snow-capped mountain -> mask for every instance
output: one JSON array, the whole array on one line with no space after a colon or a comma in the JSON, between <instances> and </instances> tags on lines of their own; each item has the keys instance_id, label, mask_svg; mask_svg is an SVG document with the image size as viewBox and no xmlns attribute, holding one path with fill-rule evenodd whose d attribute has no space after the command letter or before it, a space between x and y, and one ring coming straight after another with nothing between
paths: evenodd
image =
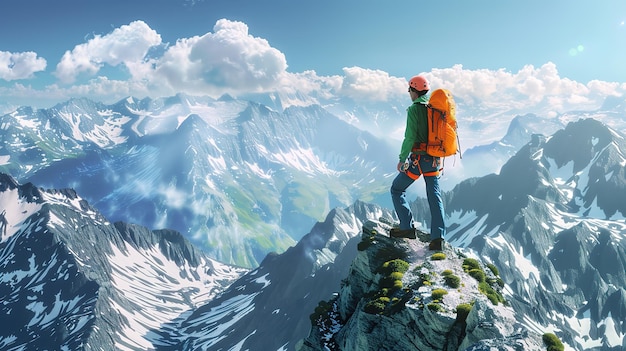
<instances>
[{"instance_id":1,"label":"snow-capped mountain","mask_svg":"<svg viewBox=\"0 0 626 351\"><path fill-rule=\"evenodd\" d=\"M400 139L403 135L406 122L406 109L411 103L409 95L399 97L392 94L388 95L384 101L377 99L369 99L365 96L361 96L356 99L348 96L339 97L334 95L318 95L312 92L310 96L299 91L292 92L294 93L246 94L239 98L259 103L277 111L282 111L294 106L303 106L318 105L342 120L381 139Z\"/></svg>"},{"instance_id":2,"label":"snow-capped mountain","mask_svg":"<svg viewBox=\"0 0 626 351\"><path fill-rule=\"evenodd\" d=\"M499 173L501 167L525 145L531 140L531 135L539 133L546 135L551 135L555 132L563 128L564 124L558 119L546 119L533 114L528 114L524 115L518 115L511 120L506 135L498 141L473 147L463 152L460 162L463 169L462 175L465 179L458 179L454 184L471 177L481 177L491 173Z\"/></svg>"},{"instance_id":3,"label":"snow-capped mountain","mask_svg":"<svg viewBox=\"0 0 626 351\"><path fill-rule=\"evenodd\" d=\"M625 304L626 288L626 200L626 142L623 135L591 118L571 123L550 137L536 136L502 167L500 173L466 181L447 194L446 205L448 216L449 240L455 246L471 248L499 268L506 286L507 297L516 311L523 311L528 319L526 324L539 330L552 330L565 342L577 350L622 350L626 345ZM423 202L416 204L416 213L421 213L428 206Z\"/></svg>"},{"instance_id":4,"label":"snow-capped mountain","mask_svg":"<svg viewBox=\"0 0 626 351\"><path fill-rule=\"evenodd\" d=\"M531 140L533 133L548 136L563 128L569 123L591 118L601 122L618 132L626 135L626 99L622 97L611 96L607 97L603 105L598 110L584 111L569 111L554 115L553 106L546 109L537 109L509 106L487 107L457 99L457 118L462 158L446 160L446 169L443 175L442 186L444 190L451 190L455 185L464 180L473 177L480 177L493 173L499 173L501 167L527 143ZM417 195L425 196L424 192Z\"/></svg>"},{"instance_id":5,"label":"snow-capped mountain","mask_svg":"<svg viewBox=\"0 0 626 351\"><path fill-rule=\"evenodd\" d=\"M20 185L9 176L3 175L0 188L2 226L0 291L3 297L3 314L14 317L15 325L3 330L0 339L3 348L36 345L64 345L69 349L79 349L81 344L128 350L177 350L245 348L295 351L311 330L311 315L320 301L329 301L345 282L362 241L362 226L369 220L393 221L393 213L376 205L358 202L344 209L335 209L295 246L280 254L269 254L253 272L216 264L173 231L152 231L136 225L109 222L72 190L45 191L30 184ZM621 350L625 346L626 274L626 203L622 201L626 187L625 137L595 120L589 119L571 123L548 138L538 134L496 173L464 181L445 195L449 242L496 266L503 282L503 295L514 312L516 322L536 335L553 332L572 350ZM425 223L426 201L420 199L412 204L417 220Z\"/></svg>"},{"instance_id":6,"label":"snow-capped mountain","mask_svg":"<svg viewBox=\"0 0 626 351\"><path fill-rule=\"evenodd\" d=\"M204 305L247 270L226 265L215 261L193 246L179 233L169 230L151 231L144 227L119 222L111 223L72 190L44 190L29 183L22 185L6 174L0 174L0 232L0 312L4 322L0 332L0 350L146 350L162 343L162 331L173 328L198 306Z\"/></svg>"},{"instance_id":7,"label":"snow-capped mountain","mask_svg":"<svg viewBox=\"0 0 626 351\"><path fill-rule=\"evenodd\" d=\"M589 119L570 124L550 137L536 136L503 166L500 173L464 181L445 195L449 241L452 245L472 252L485 262L496 266L504 283L503 295L514 311L518 322L535 334L554 333L572 350L622 350L626 341L624 321L626 276L626 233L624 192L626 181L624 172L626 147L623 136L597 121ZM263 344L261 349L295 350L297 341L309 335L302 329L303 318L312 313L311 306L317 306L317 299L330 300L343 279L348 279L348 267L358 245L359 225L369 219L390 216L387 210L355 203L355 208L335 211L295 247L280 255L271 255L255 270L245 275L222 295L199 309L184 324L182 335L174 335L173 349L191 350L195 347L227 348L236 345L243 348ZM412 205L417 220L427 224L427 204L425 200L419 199ZM327 257L324 263L334 260L335 264L313 264L321 257Z\"/></svg>"},{"instance_id":8,"label":"snow-capped mountain","mask_svg":"<svg viewBox=\"0 0 626 351\"><path fill-rule=\"evenodd\" d=\"M16 322L0 331L0 345L3 349L118 350L203 350L243 348L254 350L298 350L311 327L311 315L320 301L326 300L345 283L363 240L373 233L363 231L372 221L389 223L393 220L390 212L375 205L358 202L348 208L331 210L325 222L319 223L294 247L279 255L269 255L254 272L218 264L196 249L178 233L171 231L150 231L146 228L121 222L111 224L72 190L43 190L30 184L20 185L3 173L0 182L0 204L7 210L2 213L0 296L3 302L2 313ZM477 342L487 345L502 334L481 332L480 327L468 334L464 344L473 345ZM515 326L507 313L495 312L498 319L489 319L500 331ZM386 238L386 243L369 255L379 261L394 252L392 240ZM426 318L426 330L436 331L444 320L454 321L442 314L441 318ZM506 343L532 342L529 338L516 336ZM468 326L481 319L481 313L468 316ZM483 303L475 310L497 311ZM373 275L377 267L365 265L358 269L370 269ZM410 253L415 247L404 248ZM467 290L477 288L470 284Z\"/></svg>"},{"instance_id":9,"label":"snow-capped mountain","mask_svg":"<svg viewBox=\"0 0 626 351\"><path fill-rule=\"evenodd\" d=\"M73 188L109 219L127 221L155 229L175 229L219 261L255 268L268 252L284 252L334 207L351 205L356 200L370 201L386 207L391 206L388 190L404 125L406 101L392 101L382 104L297 98L313 105L299 107L285 101L295 97L253 96L257 102L239 100L226 96L218 100L181 94L168 98L138 100L130 97L111 105L80 99L73 99L49 109L35 110L26 106L0 117L0 171L11 175L23 183L32 182L46 188ZM604 108L595 112L573 112L550 119L528 114L514 118L506 135L497 142L464 150L463 158L450 158L446 161L442 184L446 191L468 177L494 173L536 133L547 135L568 122L585 116L618 122L623 100L607 99ZM459 130L462 148L465 139L482 137L485 131L480 120L486 112L474 110L459 101ZM422 187L412 187L410 196L424 196ZM493 118L504 124L509 123L503 112Z\"/></svg>"},{"instance_id":10,"label":"snow-capped mountain","mask_svg":"<svg viewBox=\"0 0 626 351\"><path fill-rule=\"evenodd\" d=\"M222 262L254 267L271 251L282 252L292 245L333 207L350 204L357 199L370 200L387 196L388 178L392 174L396 150L390 144L350 125L317 105L291 108L278 112L257 103L232 99L226 96L219 100L180 95L157 100L129 98L112 105L106 105L83 99L75 99L46 110L35 110L25 107L0 117L0 129L3 140L0 150L0 170L12 175L21 182L32 182L46 188L73 188L111 220L122 220L156 229L167 228L177 230Z\"/></svg>"},{"instance_id":11,"label":"snow-capped mountain","mask_svg":"<svg viewBox=\"0 0 626 351\"><path fill-rule=\"evenodd\" d=\"M362 226L368 219L391 218L390 212L375 205L361 202L356 203L344 209L333 209L324 222L319 223L295 246L283 253L269 255L258 268L250 272L233 284L221 295L189 316L177 333L172 335L172 347L164 350L210 350L229 349L236 345L239 349L262 350L295 350L296 344L308 334L311 324L309 317L319 302L330 298L339 288L342 280L347 274L352 261L356 255L356 246L360 236Z\"/></svg>"}]
</instances>

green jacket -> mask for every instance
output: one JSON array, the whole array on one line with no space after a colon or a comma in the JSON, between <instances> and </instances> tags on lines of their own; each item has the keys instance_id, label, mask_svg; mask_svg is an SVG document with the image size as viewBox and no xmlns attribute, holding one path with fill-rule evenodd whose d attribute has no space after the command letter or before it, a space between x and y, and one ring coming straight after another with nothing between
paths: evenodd
<instances>
[{"instance_id":1,"label":"green jacket","mask_svg":"<svg viewBox=\"0 0 626 351\"><path fill-rule=\"evenodd\" d=\"M399 156L399 162L404 162L416 143L423 143L427 142L428 132L427 110L426 105L429 100L429 95L427 94L415 99L412 105L407 108L407 121L404 138ZM423 153L425 152L418 151L418 153Z\"/></svg>"}]
</instances>

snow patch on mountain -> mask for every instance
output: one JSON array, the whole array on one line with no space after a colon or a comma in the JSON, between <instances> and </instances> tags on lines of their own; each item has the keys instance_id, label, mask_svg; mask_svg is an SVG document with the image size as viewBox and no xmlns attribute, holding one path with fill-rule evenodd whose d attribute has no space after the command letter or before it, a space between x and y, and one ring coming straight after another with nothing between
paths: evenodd
<instances>
[{"instance_id":1,"label":"snow patch on mountain","mask_svg":"<svg viewBox=\"0 0 626 351\"><path fill-rule=\"evenodd\" d=\"M112 220L138 223L149 228L170 228L181 232L217 259L252 268L268 253L287 249L332 207L351 203L359 198L372 199L386 191L389 175L381 172L384 160L395 156L395 151L385 142L344 122L318 105L303 107L292 106L281 112L251 101L237 100L226 96L218 100L180 95L152 100L128 98L111 105L107 105L85 99L73 99L45 111L24 107L9 115L0 116L0 123L10 138L0 150L0 170L26 182L32 182L46 188L73 188ZM227 233L238 233L234 241Z\"/></svg>"},{"instance_id":2,"label":"snow patch on mountain","mask_svg":"<svg viewBox=\"0 0 626 351\"><path fill-rule=\"evenodd\" d=\"M514 258L513 262L509 262L512 269L517 269L518 271L525 280L530 280L532 275L534 280L539 281L540 277L539 271L533 264L529 254L524 254L523 247L516 247L502 235L498 235L489 239L488 242L499 250L506 250L511 252ZM527 286L527 291L531 288Z\"/></svg>"},{"instance_id":3,"label":"snow patch on mountain","mask_svg":"<svg viewBox=\"0 0 626 351\"><path fill-rule=\"evenodd\" d=\"M260 179L269 180L271 180L273 175L273 171L269 170L265 170L261 167L260 167L258 163L244 162L245 164L245 168Z\"/></svg>"},{"instance_id":4,"label":"snow patch on mountain","mask_svg":"<svg viewBox=\"0 0 626 351\"><path fill-rule=\"evenodd\" d=\"M467 247L476 236L484 235L485 225L488 215L482 215L479 219L475 210L473 211L453 211L447 218L449 225L447 233L448 237L454 238L454 245L461 247ZM498 227L494 227L487 236L490 236L498 231ZM424 227L423 229L428 229Z\"/></svg>"},{"instance_id":5,"label":"snow patch on mountain","mask_svg":"<svg viewBox=\"0 0 626 351\"><path fill-rule=\"evenodd\" d=\"M287 166L293 169L312 176L317 174L333 176L339 176L348 172L346 171L336 171L332 169L323 161L316 154L311 148L298 148L280 152L268 153L267 150L261 150L267 159Z\"/></svg>"},{"instance_id":6,"label":"snow patch on mountain","mask_svg":"<svg viewBox=\"0 0 626 351\"><path fill-rule=\"evenodd\" d=\"M3 209L0 218L3 234L0 248L0 311L16 322L15 326L5 326L0 332L0 347L4 349L49 349L72 350L87 346L94 349L141 350L153 349L158 345L167 345L162 341L169 328L174 329L197 308L207 303L247 270L216 262L195 248L178 233L169 230L151 231L144 227L119 222L112 224L72 190L44 190L31 184L21 185L5 174L0 174L0 205Z\"/></svg>"},{"instance_id":7,"label":"snow patch on mountain","mask_svg":"<svg viewBox=\"0 0 626 351\"><path fill-rule=\"evenodd\" d=\"M30 118L29 119L30 116L24 114L20 114L16 111L10 114L18 123L22 128L27 129L36 130L40 127L41 123L38 119Z\"/></svg>"},{"instance_id":8,"label":"snow patch on mountain","mask_svg":"<svg viewBox=\"0 0 626 351\"><path fill-rule=\"evenodd\" d=\"M255 308L254 300L256 296L260 294L260 290L258 293L237 295L225 301L221 304L200 315L195 318L188 321L190 325L199 324L208 326L208 329L193 330L185 330L184 335L195 340L202 339L194 343L194 349L208 349L227 336L229 330Z\"/></svg>"},{"instance_id":9,"label":"snow patch on mountain","mask_svg":"<svg viewBox=\"0 0 626 351\"><path fill-rule=\"evenodd\" d=\"M165 99L158 99L149 106L141 109L128 104L128 111L132 114L138 116L132 124L131 128L137 136L157 135L169 133L179 128L189 115L195 115L201 116L203 120L214 128L216 132L226 134L232 134L236 132L231 124L227 123L236 117L247 108L247 104L243 102L223 101L212 101L209 105L204 101L172 101L168 103Z\"/></svg>"},{"instance_id":10,"label":"snow patch on mountain","mask_svg":"<svg viewBox=\"0 0 626 351\"><path fill-rule=\"evenodd\" d=\"M102 148L105 148L124 143L128 138L122 135L124 130L123 126L131 120L128 116L123 116L110 110L87 111L72 109L68 108L59 111L58 116L70 125L71 131L71 137L76 140L82 142L92 142Z\"/></svg>"},{"instance_id":11,"label":"snow patch on mountain","mask_svg":"<svg viewBox=\"0 0 626 351\"><path fill-rule=\"evenodd\" d=\"M563 319L576 329L580 333L576 336L575 340L582 346L584 350L596 348L602 348L603 344L602 339L596 339L588 337L591 333L592 329L592 325L595 329L595 323L592 319L590 315L589 310L583 313L582 318L571 318Z\"/></svg>"},{"instance_id":12,"label":"snow patch on mountain","mask_svg":"<svg viewBox=\"0 0 626 351\"><path fill-rule=\"evenodd\" d=\"M159 337L150 331L159 330L163 321L171 321L190 313L189 306L199 306L208 302L218 292L206 287L216 286L217 280L222 279L232 279L238 277L224 265L213 263L214 272L205 269L210 264L204 260L199 266L191 267L187 261L181 267L175 264L154 247L149 249L138 249L130 245L125 245L121 248L111 244L112 253L108 258L112 268L111 281L113 285L125 301L124 305L119 304L114 300L109 301L126 319L118 333L121 342L116 345L116 349L124 350L128 344L133 346L128 350L148 349L158 342Z\"/></svg>"}]
</instances>

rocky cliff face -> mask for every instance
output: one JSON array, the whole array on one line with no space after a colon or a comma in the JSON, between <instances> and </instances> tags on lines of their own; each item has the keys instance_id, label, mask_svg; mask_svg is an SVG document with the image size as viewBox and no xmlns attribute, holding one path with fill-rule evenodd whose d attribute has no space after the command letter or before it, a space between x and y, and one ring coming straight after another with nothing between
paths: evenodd
<instances>
[{"instance_id":1,"label":"rocky cliff face","mask_svg":"<svg viewBox=\"0 0 626 351\"><path fill-rule=\"evenodd\" d=\"M623 298L625 294L626 238L626 177L625 173L626 137L593 119L584 119L570 124L550 137L537 135L501 168L500 173L461 182L448 196L445 207L449 214L447 239L455 246L470 249L485 260L498 266L506 286L505 294L514 310L528 319L527 326L539 331L550 329L565 343L575 350L604 350L619 351L626 349L626 324L623 323L626 309ZM424 199L413 213L427 213L427 204Z\"/></svg>"},{"instance_id":2,"label":"rocky cliff face","mask_svg":"<svg viewBox=\"0 0 626 351\"><path fill-rule=\"evenodd\" d=\"M222 264L211 259L207 255L191 245L180 233L168 230L152 231L144 227L120 222L111 223L72 190L44 190L29 183L21 185L7 175L0 173L0 306L0 350L147 350L163 343L163 334L167 334L196 307L204 304L248 270Z\"/></svg>"},{"instance_id":3,"label":"rocky cliff face","mask_svg":"<svg viewBox=\"0 0 626 351\"><path fill-rule=\"evenodd\" d=\"M502 282L494 265L486 265L480 260L469 256L462 250L448 247L442 252L429 251L426 243L417 240L393 239L378 233L385 233L388 229L384 223L367 222L364 228L362 240L358 245L359 251L339 292L332 300L322 302L311 316L313 326L309 337L300 343L299 351L336 350L410 350L431 351L448 350L531 350L545 350L540 335L531 332L516 321L518 317L502 296L501 291Z\"/></svg>"}]
</instances>

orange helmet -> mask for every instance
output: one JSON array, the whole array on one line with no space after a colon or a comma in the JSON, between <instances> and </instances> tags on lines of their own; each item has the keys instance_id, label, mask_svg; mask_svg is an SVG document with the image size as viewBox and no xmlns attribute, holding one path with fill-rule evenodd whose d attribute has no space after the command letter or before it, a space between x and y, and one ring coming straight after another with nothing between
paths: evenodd
<instances>
[{"instance_id":1,"label":"orange helmet","mask_svg":"<svg viewBox=\"0 0 626 351\"><path fill-rule=\"evenodd\" d=\"M413 88L418 91L423 91L430 90L429 82L422 76L413 76L409 81L409 87Z\"/></svg>"}]
</instances>

